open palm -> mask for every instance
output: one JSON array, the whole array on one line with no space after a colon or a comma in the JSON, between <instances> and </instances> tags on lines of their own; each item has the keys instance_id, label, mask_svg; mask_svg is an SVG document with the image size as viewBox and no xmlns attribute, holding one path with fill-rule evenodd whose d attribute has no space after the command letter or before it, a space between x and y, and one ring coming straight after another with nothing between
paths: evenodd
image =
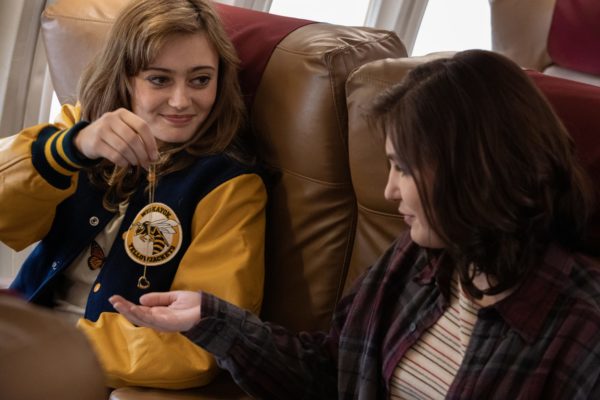
<instances>
[{"instance_id":1,"label":"open palm","mask_svg":"<svg viewBox=\"0 0 600 400\"><path fill-rule=\"evenodd\" d=\"M197 323L200 319L201 296L198 292L186 291L172 291L161 293L151 293L143 295L140 299L140 305L136 305L129 301L118 295L112 296L109 300L115 309L131 322L139 326L149 327L157 330L169 332L182 331L187 331Z\"/></svg>"}]
</instances>

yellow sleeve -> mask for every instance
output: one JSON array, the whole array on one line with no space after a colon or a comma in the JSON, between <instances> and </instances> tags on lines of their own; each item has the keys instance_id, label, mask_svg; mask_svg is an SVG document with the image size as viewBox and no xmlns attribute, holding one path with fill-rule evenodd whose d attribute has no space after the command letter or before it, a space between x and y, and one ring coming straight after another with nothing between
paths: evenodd
<instances>
[{"instance_id":1,"label":"yellow sleeve","mask_svg":"<svg viewBox=\"0 0 600 400\"><path fill-rule=\"evenodd\" d=\"M239 176L224 183L203 198L196 208L192 224L192 238L190 246L184 255L172 284L171 290L201 290L210 292L234 304L258 313L262 300L264 277L264 247L266 191L261 178L253 174ZM96 322L81 319L78 325L87 335L94 347L105 370L110 387L139 386L173 389L181 389L201 386L210 382L217 373L217 366L212 356L178 333L160 333L147 328L133 326L117 313L103 313Z\"/></svg>"},{"instance_id":2,"label":"yellow sleeve","mask_svg":"<svg viewBox=\"0 0 600 400\"><path fill-rule=\"evenodd\" d=\"M237 177L215 189L197 207L193 224L195 235L190 247L183 258L172 285L172 290L202 290L213 294L233 304L257 314L259 313L262 301L264 280L264 251L266 190L260 176L252 174L248 174Z\"/></svg>"},{"instance_id":3,"label":"yellow sleeve","mask_svg":"<svg viewBox=\"0 0 600 400\"><path fill-rule=\"evenodd\" d=\"M76 123L79 114L79 107L63 106L57 125L41 124L28 128L13 136L0 139L0 241L16 250L20 250L44 237L50 229L55 213L56 206L75 191L77 175L81 165L73 161L68 150L64 151L63 146L69 139L69 127ZM34 142L38 143L37 163L32 155ZM57 184L51 177L58 177L64 184ZM41 140L40 135L45 136Z\"/></svg>"}]
</instances>

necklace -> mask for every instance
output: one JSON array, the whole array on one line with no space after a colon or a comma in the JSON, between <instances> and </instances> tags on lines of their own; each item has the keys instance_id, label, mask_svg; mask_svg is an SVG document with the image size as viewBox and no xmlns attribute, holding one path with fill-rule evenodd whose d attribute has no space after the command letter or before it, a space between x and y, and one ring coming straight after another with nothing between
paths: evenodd
<instances>
[{"instance_id":1,"label":"necklace","mask_svg":"<svg viewBox=\"0 0 600 400\"><path fill-rule=\"evenodd\" d=\"M149 167L147 176L148 184L148 204L153 204L155 199L156 181L156 164L152 163ZM143 274L139 278L137 283L137 287L141 289L146 289L150 287L150 281L148 280L146 275L148 266L147 257L144 257L143 266ZM146 248L146 254L151 254L150 246L154 245L152 240L148 240L145 242ZM152 226L153 222L153 214L151 213L149 217L149 225Z\"/></svg>"},{"instance_id":2,"label":"necklace","mask_svg":"<svg viewBox=\"0 0 600 400\"><path fill-rule=\"evenodd\" d=\"M141 208L130 224L129 228L123 232L123 243L125 252L130 259L143 267L143 272L135 282L138 289L146 290L150 287L151 283L148 277L148 267L166 265L176 258L183 241L181 224L174 210L164 203L156 201L155 196L158 182L157 169L165 159L161 157L158 162L149 165L147 173L147 204ZM166 200L170 199L169 194L163 196Z\"/></svg>"}]
</instances>

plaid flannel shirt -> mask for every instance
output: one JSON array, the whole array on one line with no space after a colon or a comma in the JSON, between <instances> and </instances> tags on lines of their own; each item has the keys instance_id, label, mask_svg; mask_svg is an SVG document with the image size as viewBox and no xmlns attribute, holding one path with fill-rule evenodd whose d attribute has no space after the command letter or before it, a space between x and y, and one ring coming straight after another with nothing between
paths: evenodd
<instances>
[{"instance_id":1,"label":"plaid flannel shirt","mask_svg":"<svg viewBox=\"0 0 600 400\"><path fill-rule=\"evenodd\" d=\"M428 264L424 251L404 236L367 271L350 292L337 306L330 331L293 333L280 326L263 322L253 315L206 293L202 294L201 322L184 335L214 354L220 366L230 372L236 382L252 396L265 399L386 399L391 375L402 356L441 315L447 307L452 264L444 254ZM481 309L466 354L446 397L452 399L600 399L600 264L579 254L571 254L551 244L540 264L527 275L521 285L511 295L492 306Z\"/></svg>"}]
</instances>

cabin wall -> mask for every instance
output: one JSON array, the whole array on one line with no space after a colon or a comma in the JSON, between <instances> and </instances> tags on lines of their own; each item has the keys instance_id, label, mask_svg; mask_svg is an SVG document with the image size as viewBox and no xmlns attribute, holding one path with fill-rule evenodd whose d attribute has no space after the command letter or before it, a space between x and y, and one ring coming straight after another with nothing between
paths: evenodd
<instances>
[{"instance_id":1,"label":"cabin wall","mask_svg":"<svg viewBox=\"0 0 600 400\"><path fill-rule=\"evenodd\" d=\"M17 45L16 38L23 8L22 2L15 1L5 2L0 3L0 36L2 39L0 42L0 111L4 108L8 83L9 72L13 56L14 50ZM6 136L6 132L0 132L0 136Z\"/></svg>"},{"instance_id":2,"label":"cabin wall","mask_svg":"<svg viewBox=\"0 0 600 400\"><path fill-rule=\"evenodd\" d=\"M12 0L0 2L0 62L0 138L12 135L26 126L48 121L52 91L52 87L48 72L45 54L39 32L40 28L39 21L41 13L45 6L53 1L39 0ZM31 247L20 252L15 252L0 243L0 287L6 286L17 272L25 257L29 254Z\"/></svg>"}]
</instances>

